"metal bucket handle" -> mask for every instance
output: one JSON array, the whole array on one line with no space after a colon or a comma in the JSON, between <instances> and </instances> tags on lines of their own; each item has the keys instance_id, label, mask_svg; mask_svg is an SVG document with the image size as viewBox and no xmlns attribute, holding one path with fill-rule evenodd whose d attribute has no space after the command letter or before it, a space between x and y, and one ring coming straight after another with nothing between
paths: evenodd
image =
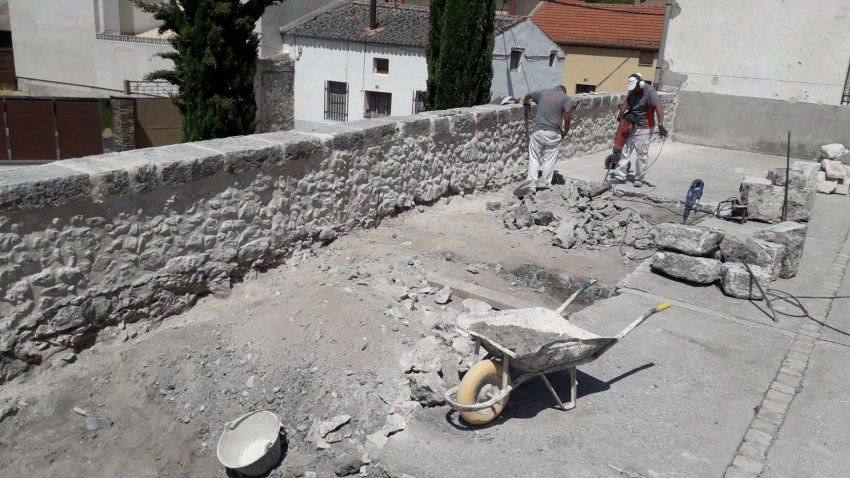
<instances>
[{"instance_id":1,"label":"metal bucket handle","mask_svg":"<svg viewBox=\"0 0 850 478\"><path fill-rule=\"evenodd\" d=\"M236 428L240 423L250 416L259 413L267 411L272 413L277 419L280 428L284 426L275 412L270 409L262 409L250 412L249 412L229 422L225 423L225 428L232 430Z\"/></svg>"}]
</instances>

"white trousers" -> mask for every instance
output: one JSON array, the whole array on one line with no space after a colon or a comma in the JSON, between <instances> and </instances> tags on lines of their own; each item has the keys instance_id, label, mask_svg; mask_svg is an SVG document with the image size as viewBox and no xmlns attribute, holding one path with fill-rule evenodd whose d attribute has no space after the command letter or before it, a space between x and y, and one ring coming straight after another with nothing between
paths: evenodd
<instances>
[{"instance_id":1,"label":"white trousers","mask_svg":"<svg viewBox=\"0 0 850 478\"><path fill-rule=\"evenodd\" d=\"M618 175L624 179L628 171L628 165L633 153L636 155L635 168L635 179L643 180L646 170L648 155L648 151L651 134L649 128L635 128L627 139L622 151L621 159L619 160L617 169Z\"/></svg>"},{"instance_id":2,"label":"white trousers","mask_svg":"<svg viewBox=\"0 0 850 478\"><path fill-rule=\"evenodd\" d=\"M537 181L537 186L545 188L551 185L554 173L554 170L562 140L560 132L539 130L532 133L529 143L529 160L528 181ZM542 170L542 175L538 178L538 172Z\"/></svg>"}]
</instances>

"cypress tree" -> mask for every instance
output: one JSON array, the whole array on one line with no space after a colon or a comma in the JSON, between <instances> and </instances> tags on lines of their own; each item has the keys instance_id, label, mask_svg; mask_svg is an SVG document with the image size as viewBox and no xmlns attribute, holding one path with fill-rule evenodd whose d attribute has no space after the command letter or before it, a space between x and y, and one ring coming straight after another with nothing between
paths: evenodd
<instances>
[{"instance_id":1,"label":"cypress tree","mask_svg":"<svg viewBox=\"0 0 850 478\"><path fill-rule=\"evenodd\" d=\"M172 0L155 5L146 0L134 0L135 4L162 22L159 32L172 31L175 35L171 40L174 50L159 55L174 62L174 70L158 70L146 76L150 80L165 80L179 87L175 102L182 114L183 138L186 142L254 133L256 109L253 89L259 39L254 30L255 24L267 7L283 0Z\"/></svg>"},{"instance_id":2,"label":"cypress tree","mask_svg":"<svg viewBox=\"0 0 850 478\"><path fill-rule=\"evenodd\" d=\"M444 109L482 104L489 102L492 77L492 54L494 43L495 0L442 0L438 2L432 2L429 41L427 56L429 76L427 102L432 109ZM438 3L438 8L434 9L434 3Z\"/></svg>"}]
</instances>

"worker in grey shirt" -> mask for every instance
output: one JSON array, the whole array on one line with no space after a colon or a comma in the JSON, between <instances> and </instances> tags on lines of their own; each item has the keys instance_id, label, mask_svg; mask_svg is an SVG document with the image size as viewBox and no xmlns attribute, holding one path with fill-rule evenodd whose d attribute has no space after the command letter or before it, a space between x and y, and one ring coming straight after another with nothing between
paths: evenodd
<instances>
[{"instance_id":1,"label":"worker in grey shirt","mask_svg":"<svg viewBox=\"0 0 850 478\"><path fill-rule=\"evenodd\" d=\"M572 115L571 102L564 87L560 85L554 88L536 91L526 94L522 104L529 106L532 99L537 105L534 130L529 139L529 160L528 185L536 185L536 189L547 189L551 186L554 170L562 140L569 131Z\"/></svg>"},{"instance_id":2,"label":"worker in grey shirt","mask_svg":"<svg viewBox=\"0 0 850 478\"><path fill-rule=\"evenodd\" d=\"M634 187L642 187L647 165L649 144L656 118L658 119L658 133L663 138L669 134L664 125L664 109L656 90L644 81L640 73L634 73L628 77L628 94L623 104L619 105L619 120L624 118L633 125L631 132L627 138L616 169L611 173L616 180L626 181L632 152L636 154L635 174L633 183Z\"/></svg>"}]
</instances>

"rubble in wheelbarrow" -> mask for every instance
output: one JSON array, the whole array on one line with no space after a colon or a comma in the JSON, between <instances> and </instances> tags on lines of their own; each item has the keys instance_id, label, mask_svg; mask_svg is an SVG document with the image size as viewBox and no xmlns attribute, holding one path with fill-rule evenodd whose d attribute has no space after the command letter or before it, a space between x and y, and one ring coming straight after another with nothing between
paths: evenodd
<instances>
[{"instance_id":1,"label":"rubble in wheelbarrow","mask_svg":"<svg viewBox=\"0 0 850 478\"><path fill-rule=\"evenodd\" d=\"M766 227L743 239L720 230L699 226L690 226L668 223L656 225L657 244L660 250L653 256L650 265L651 270L679 280L701 285L718 283L724 293L732 297L758 300L764 298L755 284L756 280L766 291L773 279L793 277L796 273L803 250L807 226L793 221L787 221ZM751 274L743 264L750 266Z\"/></svg>"},{"instance_id":2,"label":"rubble in wheelbarrow","mask_svg":"<svg viewBox=\"0 0 850 478\"><path fill-rule=\"evenodd\" d=\"M623 202L610 195L591 197L593 188L581 181L570 181L556 189L544 190L521 199L516 199L504 205L501 214L505 227L511 230L519 230L537 227L543 233L552 234L552 245L566 249L586 248L590 250L613 246L626 246L641 250L650 249L654 243L653 225L640 214Z\"/></svg>"}]
</instances>

